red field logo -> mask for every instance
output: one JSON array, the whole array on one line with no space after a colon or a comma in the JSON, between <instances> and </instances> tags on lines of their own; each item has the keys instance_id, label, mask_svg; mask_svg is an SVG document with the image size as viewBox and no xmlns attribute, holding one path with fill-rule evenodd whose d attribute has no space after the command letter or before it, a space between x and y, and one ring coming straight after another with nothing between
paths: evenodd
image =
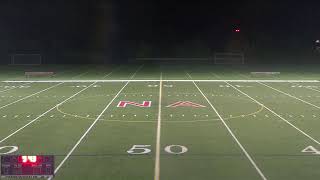
<instances>
[{"instance_id":1,"label":"red field logo","mask_svg":"<svg viewBox=\"0 0 320 180\"><path fill-rule=\"evenodd\" d=\"M128 105L130 105L138 107L151 107L151 103L153 102L149 101L143 101L143 103L141 104L136 102L128 101L120 101L117 106L118 107L124 108Z\"/></svg>"},{"instance_id":2,"label":"red field logo","mask_svg":"<svg viewBox=\"0 0 320 180\"><path fill-rule=\"evenodd\" d=\"M178 107L186 107L201 108L206 107L206 106L199 104L188 101L180 101L176 102L170 105L166 106L167 107L175 107L173 108Z\"/></svg>"}]
</instances>

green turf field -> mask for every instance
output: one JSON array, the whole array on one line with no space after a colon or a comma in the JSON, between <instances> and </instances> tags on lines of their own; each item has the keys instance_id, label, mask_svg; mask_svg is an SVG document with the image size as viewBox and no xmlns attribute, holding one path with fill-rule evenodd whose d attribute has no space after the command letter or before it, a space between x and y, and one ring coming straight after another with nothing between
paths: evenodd
<instances>
[{"instance_id":1,"label":"green turf field","mask_svg":"<svg viewBox=\"0 0 320 180\"><path fill-rule=\"evenodd\" d=\"M31 155L55 155L56 166L54 179L61 180L200 180L312 180L320 179L320 72L320 68L312 66L243 66L237 67L188 64L182 66L172 64L158 65L135 65L85 66L44 66L34 67L4 66L0 68L0 155L10 154ZM25 78L24 71L52 71L56 72L55 77ZM249 73L254 71L277 71L282 73L276 76L254 77Z\"/></svg>"}]
</instances>

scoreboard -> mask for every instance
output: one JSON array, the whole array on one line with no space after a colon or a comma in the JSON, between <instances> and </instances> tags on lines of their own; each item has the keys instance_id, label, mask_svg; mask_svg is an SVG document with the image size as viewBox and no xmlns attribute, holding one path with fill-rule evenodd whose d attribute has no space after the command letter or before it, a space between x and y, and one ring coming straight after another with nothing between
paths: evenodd
<instances>
[{"instance_id":1,"label":"scoreboard","mask_svg":"<svg viewBox=\"0 0 320 180\"><path fill-rule=\"evenodd\" d=\"M46 178L53 177L54 175L54 156L34 156L12 155L4 155L6 156L1 156L1 177L19 177L24 178L22 177L31 178Z\"/></svg>"}]
</instances>

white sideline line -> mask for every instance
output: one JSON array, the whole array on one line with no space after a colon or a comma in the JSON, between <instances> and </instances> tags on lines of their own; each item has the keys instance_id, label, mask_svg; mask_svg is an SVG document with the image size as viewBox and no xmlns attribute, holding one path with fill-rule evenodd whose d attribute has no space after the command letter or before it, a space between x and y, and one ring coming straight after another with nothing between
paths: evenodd
<instances>
[{"instance_id":1,"label":"white sideline line","mask_svg":"<svg viewBox=\"0 0 320 180\"><path fill-rule=\"evenodd\" d=\"M278 89L275 88L263 83L259 82L258 83L260 84L276 91L286 95L290 97L300 101L304 103L314 107L318 109L320 109L320 107L304 100L290 94L282 91Z\"/></svg>"},{"instance_id":2,"label":"white sideline line","mask_svg":"<svg viewBox=\"0 0 320 180\"><path fill-rule=\"evenodd\" d=\"M0 107L0 109L2 109L11 105L19 102L31 97L46 91L58 86L64 83L62 81L61 83L54 85L48 88L42 90L30 95L24 97L15 101Z\"/></svg>"},{"instance_id":3,"label":"white sideline line","mask_svg":"<svg viewBox=\"0 0 320 180\"><path fill-rule=\"evenodd\" d=\"M104 113L123 90L130 82L128 81L118 92L105 108L103 110L95 120L81 137L69 152L66 157L62 160L56 169L55 168L54 174L56 174L67 160L71 155L73 152L79 145L86 136L94 126L99 120ZM141 65L130 78L134 78L134 77L137 73L144 65ZM47 179L50 180L53 178L51 177Z\"/></svg>"},{"instance_id":4,"label":"white sideline line","mask_svg":"<svg viewBox=\"0 0 320 180\"><path fill-rule=\"evenodd\" d=\"M84 88L68 98L61 102L57 104L39 116L23 126L12 133L8 136L4 138L0 141L0 143L2 143L6 140L14 135L28 126L39 119L40 118L42 117L57 107L63 104L72 98L76 96L93 85L96 83L93 83L91 84L85 88Z\"/></svg>"},{"instance_id":5,"label":"white sideline line","mask_svg":"<svg viewBox=\"0 0 320 180\"><path fill-rule=\"evenodd\" d=\"M267 179L255 162L250 155L243 146L235 135L224 120L221 116L217 110L206 96L194 81L192 82L206 100L211 107L215 112L228 131L229 133L241 149L242 151L250 162L260 176L262 180L267 180ZM191 79L192 78L190 75L190 74L187 73Z\"/></svg>"},{"instance_id":6,"label":"white sideline line","mask_svg":"<svg viewBox=\"0 0 320 180\"><path fill-rule=\"evenodd\" d=\"M119 79L109 80L98 79L96 80L49 80L29 81L3 81L1 82L12 83L22 82L35 83L44 83L57 82L55 83L63 82L67 82L65 83L72 82L70 83L77 82L82 83L82 82L86 83L87 82L132 82L158 82L162 81L175 82L257 82L284 83L316 83L320 82L319 80L227 80L201 80L188 80L178 79L174 80L170 79L166 80L166 79L161 80L157 79L152 79L148 80L144 79L134 79L136 80L130 79L122 79L124 80Z\"/></svg>"},{"instance_id":7,"label":"white sideline line","mask_svg":"<svg viewBox=\"0 0 320 180\"><path fill-rule=\"evenodd\" d=\"M312 137L302 130L297 127L281 116L266 106L250 96L237 88L231 84L227 82L226 82L228 85L236 90L250 99L266 109L273 114L278 117L285 122L298 131L311 140L319 145L320 145L320 142L316 140L316 139Z\"/></svg>"},{"instance_id":8,"label":"white sideline line","mask_svg":"<svg viewBox=\"0 0 320 180\"><path fill-rule=\"evenodd\" d=\"M161 130L161 114L162 96L162 72L160 75L159 93L158 114L157 129L156 146L156 152L155 169L155 175L154 180L160 180L160 152Z\"/></svg>"}]
</instances>

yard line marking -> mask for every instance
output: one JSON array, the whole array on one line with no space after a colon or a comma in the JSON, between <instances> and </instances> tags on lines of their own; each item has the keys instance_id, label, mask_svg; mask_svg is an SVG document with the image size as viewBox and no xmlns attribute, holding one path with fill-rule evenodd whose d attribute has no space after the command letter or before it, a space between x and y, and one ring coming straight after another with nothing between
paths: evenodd
<instances>
[{"instance_id":1,"label":"yard line marking","mask_svg":"<svg viewBox=\"0 0 320 180\"><path fill-rule=\"evenodd\" d=\"M225 121L222 117L217 110L206 96L194 81L192 82L206 100L211 107L215 112L219 118L226 128L229 133L241 149L243 153L244 153L247 158L251 163L257 172L263 180L267 180L267 179L255 162L243 146L233 132L229 127ZM191 79L193 78L187 73Z\"/></svg>"},{"instance_id":2,"label":"yard line marking","mask_svg":"<svg viewBox=\"0 0 320 180\"><path fill-rule=\"evenodd\" d=\"M320 92L320 90L310 87L306 86L301 86L307 89L309 89L315 91ZM299 86L300 86L300 84L294 83L295 84ZM320 97L320 96L316 96L319 97Z\"/></svg>"},{"instance_id":3,"label":"yard line marking","mask_svg":"<svg viewBox=\"0 0 320 180\"><path fill-rule=\"evenodd\" d=\"M258 83L267 87L281 93L286 95L290 97L300 101L307 104L312 106L318 109L320 109L320 107L311 103L301 99L288 93L287 93L275 88L263 83L259 82Z\"/></svg>"},{"instance_id":4,"label":"yard line marking","mask_svg":"<svg viewBox=\"0 0 320 180\"><path fill-rule=\"evenodd\" d=\"M57 107L63 104L72 98L76 96L90 87L96 83L92 83L92 84L85 88L84 88L71 96L63 101L57 104L42 114L40 115L36 118L31 121L15 131L6 137L1 140L0 143L4 142L6 140L19 132L30 125L36 121L40 118L44 116Z\"/></svg>"},{"instance_id":5,"label":"yard line marking","mask_svg":"<svg viewBox=\"0 0 320 180\"><path fill-rule=\"evenodd\" d=\"M54 88L62 84L63 84L63 82L58 84L57 84L48 88L44 89L33 94L27 96L23 98L19 99L15 101L0 107L0 109L2 109L11 105L19 102L31 97L46 91L50 89Z\"/></svg>"},{"instance_id":6,"label":"yard line marking","mask_svg":"<svg viewBox=\"0 0 320 180\"><path fill-rule=\"evenodd\" d=\"M22 130L30 125L36 121L40 118L44 116L51 111L56 108L60 106L69 100L81 93L92 86L98 82L93 82L93 83L79 91L63 101L57 104L53 107L37 117L37 118L34 119L20 128L15 131L6 137L1 140L0 143L4 142L4 141L13 136ZM109 76L113 71L106 75L107 76Z\"/></svg>"},{"instance_id":7,"label":"yard line marking","mask_svg":"<svg viewBox=\"0 0 320 180\"><path fill-rule=\"evenodd\" d=\"M69 152L65 158L63 159L56 169L55 168L54 174L56 174L67 160L71 155L73 152L79 145L86 136L94 126L99 120L104 113L109 107L113 102L120 94L123 90L130 82L128 81L118 92L114 97L109 103L98 116L95 120L81 137ZM130 78L132 79L137 73L144 65L141 65ZM53 178L51 177L47 179L50 180Z\"/></svg>"},{"instance_id":8,"label":"yard line marking","mask_svg":"<svg viewBox=\"0 0 320 180\"><path fill-rule=\"evenodd\" d=\"M285 122L298 131L311 140L319 145L320 145L320 142L318 141L314 138L302 130L297 127L281 116L266 106L250 96L237 88L230 84L231 83L225 82L239 92L247 97L258 104L262 106L266 109L273 114L278 117Z\"/></svg>"},{"instance_id":9,"label":"yard line marking","mask_svg":"<svg viewBox=\"0 0 320 180\"><path fill-rule=\"evenodd\" d=\"M123 90L129 83L128 81L118 92L109 103L98 116L95 120L85 132L68 153L66 157L62 160L56 169L55 168L54 174L56 174L67 160L78 146L91 130L99 120L101 117L109 107L119 95ZM47 179L50 180L53 178L51 177Z\"/></svg>"},{"instance_id":10,"label":"yard line marking","mask_svg":"<svg viewBox=\"0 0 320 180\"><path fill-rule=\"evenodd\" d=\"M22 80L12 81L3 81L1 82L12 83L16 83L20 82L25 83L39 83L58 82L80 82L78 83L85 82L89 83L92 82L160 82L160 80L158 79L152 79L148 80L144 79L127 79L119 80L121 79L109 80L103 80L99 79L97 80L36 80L38 81L33 80L27 81L29 80L20 81ZM320 80L227 80L201 80L196 79L194 80L186 80L178 79L174 80L170 79L172 80L163 80L161 81L172 82L259 82L282 83L319 83L320 81Z\"/></svg>"},{"instance_id":11,"label":"yard line marking","mask_svg":"<svg viewBox=\"0 0 320 180\"><path fill-rule=\"evenodd\" d=\"M156 145L156 152L155 169L155 175L154 180L160 180L160 151L161 129L161 114L162 96L162 71L160 74L159 94L158 107L158 115L157 128Z\"/></svg>"},{"instance_id":12,"label":"yard line marking","mask_svg":"<svg viewBox=\"0 0 320 180\"><path fill-rule=\"evenodd\" d=\"M34 82L27 82L29 83L25 83L21 85L18 85L15 87L4 90L0 91L0 93L8 91L14 89L18 88L20 86L24 86L32 83Z\"/></svg>"}]
</instances>

